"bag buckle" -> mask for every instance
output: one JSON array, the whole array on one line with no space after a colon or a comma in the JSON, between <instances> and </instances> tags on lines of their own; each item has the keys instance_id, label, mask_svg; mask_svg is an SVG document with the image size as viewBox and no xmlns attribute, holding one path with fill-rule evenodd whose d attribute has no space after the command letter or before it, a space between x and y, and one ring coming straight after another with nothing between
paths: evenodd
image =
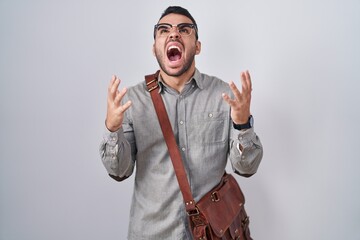
<instances>
[{"instance_id":1,"label":"bag buckle","mask_svg":"<svg viewBox=\"0 0 360 240\"><path fill-rule=\"evenodd\" d=\"M220 199L219 195L217 191L215 191L211 193L211 199L213 202L217 202L221 200Z\"/></svg>"},{"instance_id":2,"label":"bag buckle","mask_svg":"<svg viewBox=\"0 0 360 240\"><path fill-rule=\"evenodd\" d=\"M157 83L157 79L155 78L152 80L145 84L147 85L149 89L147 90L150 92L159 87ZM155 82L156 85L152 87L148 86L153 83Z\"/></svg>"},{"instance_id":3,"label":"bag buckle","mask_svg":"<svg viewBox=\"0 0 360 240\"><path fill-rule=\"evenodd\" d=\"M242 221L242 226L244 230L245 231L249 224L249 218L247 215Z\"/></svg>"},{"instance_id":4,"label":"bag buckle","mask_svg":"<svg viewBox=\"0 0 360 240\"><path fill-rule=\"evenodd\" d=\"M197 207L196 206L194 210L187 211L188 216L194 216L199 215L199 211Z\"/></svg>"}]
</instances>

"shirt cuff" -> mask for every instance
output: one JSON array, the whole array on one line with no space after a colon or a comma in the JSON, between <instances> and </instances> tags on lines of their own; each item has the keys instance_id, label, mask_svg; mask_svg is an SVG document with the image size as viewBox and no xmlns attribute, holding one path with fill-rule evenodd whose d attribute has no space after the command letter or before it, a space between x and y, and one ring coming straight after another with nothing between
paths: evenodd
<instances>
[{"instance_id":1,"label":"shirt cuff","mask_svg":"<svg viewBox=\"0 0 360 240\"><path fill-rule=\"evenodd\" d=\"M115 146L118 142L118 140L124 137L124 134L122 128L114 132L112 132L105 127L103 137L104 140L107 144L111 146Z\"/></svg>"},{"instance_id":2,"label":"shirt cuff","mask_svg":"<svg viewBox=\"0 0 360 240\"><path fill-rule=\"evenodd\" d=\"M252 146L253 139L256 138L256 135L254 131L254 129L253 127L248 129L242 130L238 130L234 129L230 130L232 131L231 136L232 134L232 139L236 140L237 143L241 145L243 149L248 147Z\"/></svg>"}]
</instances>

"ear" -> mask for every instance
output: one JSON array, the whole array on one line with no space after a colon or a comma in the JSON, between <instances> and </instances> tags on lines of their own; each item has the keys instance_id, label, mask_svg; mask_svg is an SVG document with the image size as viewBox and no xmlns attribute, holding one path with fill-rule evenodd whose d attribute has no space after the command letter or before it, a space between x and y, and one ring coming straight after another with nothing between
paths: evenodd
<instances>
[{"instance_id":1,"label":"ear","mask_svg":"<svg viewBox=\"0 0 360 240\"><path fill-rule=\"evenodd\" d=\"M196 41L196 55L200 54L201 50L201 42L200 41Z\"/></svg>"},{"instance_id":2,"label":"ear","mask_svg":"<svg viewBox=\"0 0 360 240\"><path fill-rule=\"evenodd\" d=\"M153 56L157 56L155 54L155 44L154 42L152 49Z\"/></svg>"}]
</instances>

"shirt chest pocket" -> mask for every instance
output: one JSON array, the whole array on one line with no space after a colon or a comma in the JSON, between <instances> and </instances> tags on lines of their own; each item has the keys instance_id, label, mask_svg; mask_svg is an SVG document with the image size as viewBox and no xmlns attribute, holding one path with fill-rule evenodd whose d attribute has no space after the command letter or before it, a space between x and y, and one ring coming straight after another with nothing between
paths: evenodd
<instances>
[{"instance_id":1,"label":"shirt chest pocket","mask_svg":"<svg viewBox=\"0 0 360 240\"><path fill-rule=\"evenodd\" d=\"M219 143L226 141L228 136L229 123L228 112L224 111L220 112L206 112L198 113L190 117L188 128L188 140L191 145L193 145Z\"/></svg>"}]
</instances>

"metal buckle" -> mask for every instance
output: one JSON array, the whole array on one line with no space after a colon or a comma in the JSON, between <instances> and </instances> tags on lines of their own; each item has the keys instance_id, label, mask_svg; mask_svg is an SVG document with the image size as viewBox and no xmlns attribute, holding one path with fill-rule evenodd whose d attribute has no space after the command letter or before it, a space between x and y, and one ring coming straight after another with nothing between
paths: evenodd
<instances>
[{"instance_id":1,"label":"metal buckle","mask_svg":"<svg viewBox=\"0 0 360 240\"><path fill-rule=\"evenodd\" d=\"M213 191L215 192L212 192L211 196L211 200L214 202L216 202L220 201L220 199L217 191Z\"/></svg>"},{"instance_id":2,"label":"metal buckle","mask_svg":"<svg viewBox=\"0 0 360 240\"><path fill-rule=\"evenodd\" d=\"M249 218L247 215L246 218L242 220L241 224L242 222L242 226L244 230L244 232L249 224Z\"/></svg>"},{"instance_id":3,"label":"metal buckle","mask_svg":"<svg viewBox=\"0 0 360 240\"><path fill-rule=\"evenodd\" d=\"M157 84L149 89L147 90L150 92L159 87L157 83L157 79L155 77L154 79L150 81L147 83L146 82L146 86L148 86L153 83L155 82Z\"/></svg>"},{"instance_id":4,"label":"metal buckle","mask_svg":"<svg viewBox=\"0 0 360 240\"><path fill-rule=\"evenodd\" d=\"M147 83L146 84L147 86L156 81L157 79L155 77L154 79L150 81Z\"/></svg>"},{"instance_id":5,"label":"metal buckle","mask_svg":"<svg viewBox=\"0 0 360 240\"><path fill-rule=\"evenodd\" d=\"M189 211L187 212L188 216L194 216L199 215L199 211L197 207L195 207L195 210Z\"/></svg>"},{"instance_id":6,"label":"metal buckle","mask_svg":"<svg viewBox=\"0 0 360 240\"><path fill-rule=\"evenodd\" d=\"M147 90L150 92L154 90L159 87L158 84L157 85Z\"/></svg>"}]
</instances>

